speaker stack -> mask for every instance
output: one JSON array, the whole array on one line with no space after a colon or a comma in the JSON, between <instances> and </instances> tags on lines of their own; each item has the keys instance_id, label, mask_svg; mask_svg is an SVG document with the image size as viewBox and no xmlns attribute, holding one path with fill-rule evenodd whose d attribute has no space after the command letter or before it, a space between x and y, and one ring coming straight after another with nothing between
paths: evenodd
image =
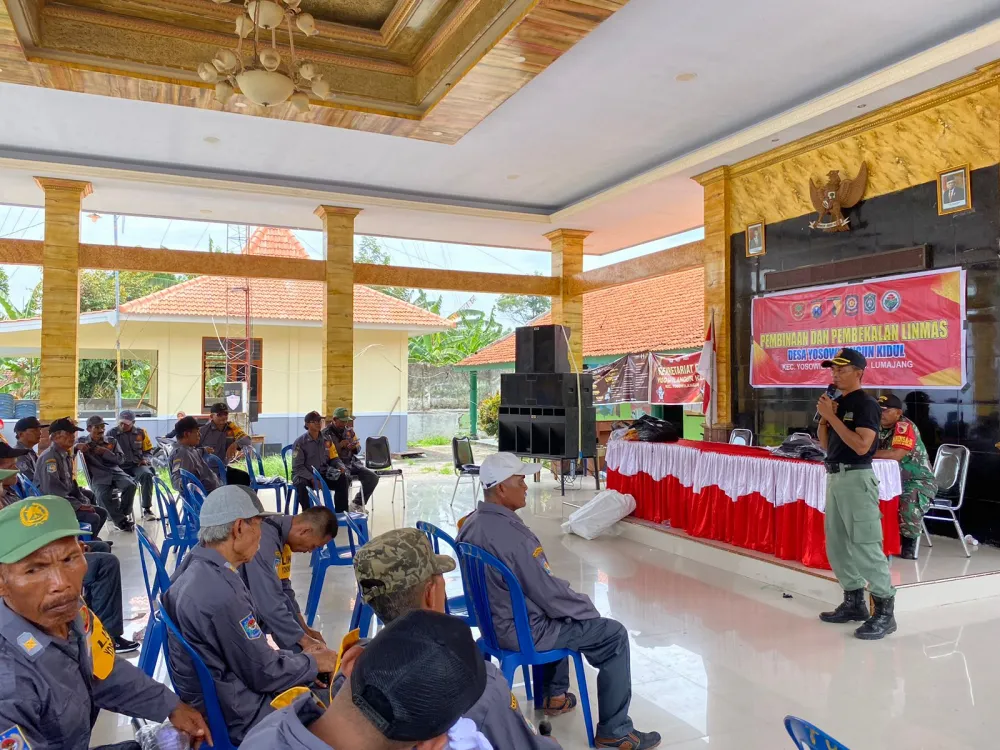
<instances>
[{"instance_id":1,"label":"speaker stack","mask_svg":"<svg viewBox=\"0 0 1000 750\"><path fill-rule=\"evenodd\" d=\"M499 411L499 450L529 456L573 459L582 454L589 457L596 452L596 412L593 402L593 376L588 373L573 373L569 362L568 341L569 330L562 325L519 327L516 331L515 373L501 374L501 401Z\"/></svg>"}]
</instances>

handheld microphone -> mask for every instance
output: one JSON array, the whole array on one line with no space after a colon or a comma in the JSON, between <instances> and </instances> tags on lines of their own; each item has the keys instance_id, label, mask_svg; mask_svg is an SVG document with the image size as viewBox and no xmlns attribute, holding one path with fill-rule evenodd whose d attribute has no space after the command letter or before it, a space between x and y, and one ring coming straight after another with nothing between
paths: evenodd
<instances>
[{"instance_id":1,"label":"handheld microphone","mask_svg":"<svg viewBox=\"0 0 1000 750\"><path fill-rule=\"evenodd\" d=\"M826 395L831 398L835 398L838 391L837 387L832 383L827 386L825 391ZM813 421L817 423L821 421L821 416L818 410L817 410L814 415Z\"/></svg>"}]
</instances>

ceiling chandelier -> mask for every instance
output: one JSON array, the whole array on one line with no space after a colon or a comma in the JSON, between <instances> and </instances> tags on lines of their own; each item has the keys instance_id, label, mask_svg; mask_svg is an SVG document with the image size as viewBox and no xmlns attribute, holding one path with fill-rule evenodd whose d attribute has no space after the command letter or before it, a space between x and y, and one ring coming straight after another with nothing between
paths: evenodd
<instances>
[{"instance_id":1,"label":"ceiling chandelier","mask_svg":"<svg viewBox=\"0 0 1000 750\"><path fill-rule=\"evenodd\" d=\"M202 81L215 84L215 99L223 105L238 91L251 101L261 106L274 106L289 100L299 112L307 112L310 106L310 94L321 100L330 96L330 86L309 62L298 64L295 52L294 34L296 29L307 37L318 33L313 15L299 9L301 0L244 0L244 13L236 19L235 29L238 39L235 53L230 49L220 49L211 61L199 64L197 72ZM276 32L283 22L287 27L290 60L284 61L277 48ZM230 0L212 0L220 5Z\"/></svg>"}]
</instances>

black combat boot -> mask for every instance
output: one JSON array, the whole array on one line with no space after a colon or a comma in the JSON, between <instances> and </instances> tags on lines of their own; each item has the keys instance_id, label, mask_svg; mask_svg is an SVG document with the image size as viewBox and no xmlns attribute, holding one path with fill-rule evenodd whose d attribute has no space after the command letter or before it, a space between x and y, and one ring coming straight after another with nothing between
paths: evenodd
<instances>
[{"instance_id":1,"label":"black combat boot","mask_svg":"<svg viewBox=\"0 0 1000 750\"><path fill-rule=\"evenodd\" d=\"M870 614L865 601L864 588L851 591L845 591L843 601L835 610L821 613L819 616L822 621L830 623L864 622L869 619Z\"/></svg>"},{"instance_id":2,"label":"black combat boot","mask_svg":"<svg viewBox=\"0 0 1000 750\"><path fill-rule=\"evenodd\" d=\"M901 551L899 555L900 559L917 560L917 543L918 539L901 536Z\"/></svg>"},{"instance_id":3,"label":"black combat boot","mask_svg":"<svg viewBox=\"0 0 1000 750\"><path fill-rule=\"evenodd\" d=\"M894 615L894 597L886 598L881 598L871 595L874 606L874 615L855 631L855 637L864 640L877 640L898 630Z\"/></svg>"}]
</instances>

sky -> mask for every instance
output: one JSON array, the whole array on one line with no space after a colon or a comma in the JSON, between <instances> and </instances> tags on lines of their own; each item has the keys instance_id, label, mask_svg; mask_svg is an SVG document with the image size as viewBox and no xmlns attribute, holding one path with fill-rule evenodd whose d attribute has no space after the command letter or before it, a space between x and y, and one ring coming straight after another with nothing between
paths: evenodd
<instances>
[{"instance_id":1,"label":"sky","mask_svg":"<svg viewBox=\"0 0 1000 750\"><path fill-rule=\"evenodd\" d=\"M543 252L384 238L376 238L390 255L392 265L456 270L549 275L551 271L550 253ZM128 216L118 218L118 244L128 246L207 251L210 242L236 254L245 242L248 227L218 223ZM0 205L0 238L30 239L41 240L43 235L44 212L37 208ZM602 256L584 255L584 270L589 270L701 239L704 233L702 227ZM28 266L3 266L9 276L12 300L19 307L24 304L41 277L41 268ZM115 244L115 220L111 215L88 214L83 217L81 223L81 240L86 243ZM499 295L450 292L431 292L443 296L442 313L447 315L465 305L488 312L496 303ZM322 258L322 235L321 231L295 230L295 234L311 257ZM497 316L506 326L514 326L514 321Z\"/></svg>"}]
</instances>

